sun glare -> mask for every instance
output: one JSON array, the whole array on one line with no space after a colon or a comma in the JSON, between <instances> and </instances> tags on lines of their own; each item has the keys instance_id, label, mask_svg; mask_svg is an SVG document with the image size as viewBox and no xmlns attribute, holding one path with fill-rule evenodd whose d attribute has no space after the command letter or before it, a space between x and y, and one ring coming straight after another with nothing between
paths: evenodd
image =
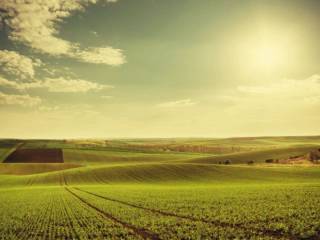
<instances>
[{"instance_id":1,"label":"sun glare","mask_svg":"<svg viewBox=\"0 0 320 240\"><path fill-rule=\"evenodd\" d=\"M264 33L264 34L248 37L243 39L239 41L240 46L239 57L241 60L239 63L242 68L246 68L253 69L258 72L267 72L271 73L284 68L290 66L294 59L290 59L293 55L292 40L289 36L285 35L275 34L268 34Z\"/></svg>"},{"instance_id":2,"label":"sun glare","mask_svg":"<svg viewBox=\"0 0 320 240\"><path fill-rule=\"evenodd\" d=\"M269 43L258 44L257 46L253 46L252 49L251 59L256 66L263 69L269 70L277 67L283 64L285 60L285 53L284 49L274 43Z\"/></svg>"}]
</instances>

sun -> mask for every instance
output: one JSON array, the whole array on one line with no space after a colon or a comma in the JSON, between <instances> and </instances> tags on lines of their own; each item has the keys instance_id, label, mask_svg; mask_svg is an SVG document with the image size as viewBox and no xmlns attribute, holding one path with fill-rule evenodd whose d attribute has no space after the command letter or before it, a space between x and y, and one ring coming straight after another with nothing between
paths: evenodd
<instances>
[{"instance_id":1,"label":"sun","mask_svg":"<svg viewBox=\"0 0 320 240\"><path fill-rule=\"evenodd\" d=\"M280 44L275 43L271 42L266 42L262 43L258 43L256 46L252 46L251 55L251 60L254 65L259 68L267 70L273 69L281 66L285 61L286 60L285 55L285 51L284 47L281 47Z\"/></svg>"},{"instance_id":2,"label":"sun","mask_svg":"<svg viewBox=\"0 0 320 240\"><path fill-rule=\"evenodd\" d=\"M239 41L240 50L238 53L241 60L240 65L244 68L248 68L257 72L270 72L270 73L278 71L288 66L292 60L288 57L292 55L292 50L290 42L276 34L266 34L262 35L252 36L249 38L245 38Z\"/></svg>"}]
</instances>

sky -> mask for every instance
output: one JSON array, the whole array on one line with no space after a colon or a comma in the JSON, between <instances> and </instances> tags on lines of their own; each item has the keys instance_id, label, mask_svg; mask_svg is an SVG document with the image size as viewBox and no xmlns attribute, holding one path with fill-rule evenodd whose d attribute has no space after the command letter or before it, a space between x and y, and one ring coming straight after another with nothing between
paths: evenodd
<instances>
[{"instance_id":1,"label":"sky","mask_svg":"<svg viewBox=\"0 0 320 240\"><path fill-rule=\"evenodd\" d=\"M246 0L240 1L182 0L26 0L0 0L0 138L108 138L159 137L228 137L251 136L320 135L320 44L320 2L316 0Z\"/></svg>"}]
</instances>

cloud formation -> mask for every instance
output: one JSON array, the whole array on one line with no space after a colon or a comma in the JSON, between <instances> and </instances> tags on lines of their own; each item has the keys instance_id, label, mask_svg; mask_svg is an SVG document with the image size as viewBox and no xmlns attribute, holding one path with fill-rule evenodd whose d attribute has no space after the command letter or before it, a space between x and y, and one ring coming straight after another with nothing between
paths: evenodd
<instances>
[{"instance_id":1,"label":"cloud formation","mask_svg":"<svg viewBox=\"0 0 320 240\"><path fill-rule=\"evenodd\" d=\"M82 93L94 90L97 91L104 89L110 88L114 88L112 86L108 85L103 85L96 83L80 79L65 79L61 77L59 78L48 78L43 81L44 82L39 82L39 87L43 87L48 89L48 91L53 92L67 92L71 93L82 92Z\"/></svg>"},{"instance_id":2,"label":"cloud formation","mask_svg":"<svg viewBox=\"0 0 320 240\"><path fill-rule=\"evenodd\" d=\"M41 104L42 100L38 97L33 97L27 94L19 95L11 94L7 94L0 92L0 105L20 105L26 107L32 107Z\"/></svg>"},{"instance_id":3,"label":"cloud formation","mask_svg":"<svg viewBox=\"0 0 320 240\"><path fill-rule=\"evenodd\" d=\"M20 54L14 51L2 50L0 50L0 66L2 70L3 71L8 74L22 79L33 78L35 74L34 66L38 66L41 64L40 60L33 61L32 59L26 56Z\"/></svg>"},{"instance_id":4,"label":"cloud formation","mask_svg":"<svg viewBox=\"0 0 320 240\"><path fill-rule=\"evenodd\" d=\"M292 116L302 114L311 113L320 107L320 75L314 75L308 78L299 80L293 79L284 79L267 84L263 84L252 86L239 86L233 91L220 97L221 100L228 105L225 109L225 111L232 115L239 116L246 116L248 119L251 116L255 118L262 119L266 117L276 119L276 116L281 116L285 118L292 115Z\"/></svg>"},{"instance_id":5,"label":"cloud formation","mask_svg":"<svg viewBox=\"0 0 320 240\"><path fill-rule=\"evenodd\" d=\"M18 82L10 81L0 76L0 86L12 88L21 91L30 89L41 88L46 88L49 92L80 93L84 93L92 90L97 91L109 88L113 88L113 86L107 85L103 85L81 79L66 79L62 77L58 78L47 78L43 80L34 80L36 81L26 83L22 82Z\"/></svg>"},{"instance_id":6,"label":"cloud formation","mask_svg":"<svg viewBox=\"0 0 320 240\"><path fill-rule=\"evenodd\" d=\"M112 99L114 97L109 95L108 95L104 95L100 97L103 99Z\"/></svg>"},{"instance_id":7,"label":"cloud formation","mask_svg":"<svg viewBox=\"0 0 320 240\"><path fill-rule=\"evenodd\" d=\"M181 100L173 101L161 103L156 106L159 107L164 108L168 108L185 107L192 106L196 104L196 102L194 102L190 99L183 99Z\"/></svg>"},{"instance_id":8,"label":"cloud formation","mask_svg":"<svg viewBox=\"0 0 320 240\"><path fill-rule=\"evenodd\" d=\"M9 39L22 43L37 51L55 56L65 56L89 63L94 63L112 65L120 65L125 63L125 58L120 49L115 49L109 46L106 46L98 48L90 48L84 49L78 44L60 38L58 25L63 19L68 17L77 11L82 11L90 4L95 4L100 0L36 0L32 1L26 0L22 0L18 1L14 0L1 1L0 11L1 17L6 25L10 28ZM106 0L103 2L117 2L114 0Z\"/></svg>"},{"instance_id":9,"label":"cloud formation","mask_svg":"<svg viewBox=\"0 0 320 240\"><path fill-rule=\"evenodd\" d=\"M320 88L320 75L314 75L310 77L302 80L289 79L285 79L269 84L265 85L251 86L240 86L237 88L238 92L248 94L252 96L272 96L286 98L297 99L301 100L302 99L308 98L312 96L319 96Z\"/></svg>"},{"instance_id":10,"label":"cloud formation","mask_svg":"<svg viewBox=\"0 0 320 240\"><path fill-rule=\"evenodd\" d=\"M125 63L125 60L120 49L116 49L109 47L101 47L99 48L89 48L84 50L78 51L75 54L80 61L93 63L98 64L106 64L114 66L117 66L122 64Z\"/></svg>"}]
</instances>

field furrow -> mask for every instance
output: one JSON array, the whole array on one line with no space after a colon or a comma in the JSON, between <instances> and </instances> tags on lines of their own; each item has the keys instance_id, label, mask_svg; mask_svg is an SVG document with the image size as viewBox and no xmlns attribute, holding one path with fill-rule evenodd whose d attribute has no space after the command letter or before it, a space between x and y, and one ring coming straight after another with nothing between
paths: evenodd
<instances>
[{"instance_id":1,"label":"field furrow","mask_svg":"<svg viewBox=\"0 0 320 240\"><path fill-rule=\"evenodd\" d=\"M78 195L72 191L68 188L65 188L69 193L89 207L93 209L98 213L108 219L120 224L124 227L131 230L136 234L139 236L140 236L145 239L151 239L155 240L160 239L158 235L157 234L145 229L139 228L135 226L123 221L118 219L112 215L103 211L82 198Z\"/></svg>"}]
</instances>

